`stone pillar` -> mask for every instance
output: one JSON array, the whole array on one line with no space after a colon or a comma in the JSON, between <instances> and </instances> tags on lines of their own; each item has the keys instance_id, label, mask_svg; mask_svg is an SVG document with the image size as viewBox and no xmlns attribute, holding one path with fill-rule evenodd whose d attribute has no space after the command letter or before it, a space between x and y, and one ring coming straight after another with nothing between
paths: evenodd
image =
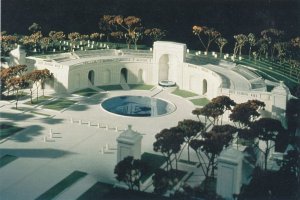
<instances>
[{"instance_id":1,"label":"stone pillar","mask_svg":"<svg viewBox=\"0 0 300 200\"><path fill-rule=\"evenodd\" d=\"M282 124L285 128L287 127L286 123L285 114L287 102L288 100L289 90L284 84L281 80L280 82L280 85L276 87L272 90L272 118L280 120Z\"/></svg>"},{"instance_id":2,"label":"stone pillar","mask_svg":"<svg viewBox=\"0 0 300 200\"><path fill-rule=\"evenodd\" d=\"M243 153L235 149L231 148L230 149L224 150L221 154L218 159L217 183L217 194L224 198L225 199L233 199L233 194L238 194L240 193L240 189L242 185L242 171Z\"/></svg>"},{"instance_id":3,"label":"stone pillar","mask_svg":"<svg viewBox=\"0 0 300 200\"><path fill-rule=\"evenodd\" d=\"M9 53L10 59L9 65L12 66L18 65L22 65L26 64L26 53L24 49L23 50L19 44L16 49L13 50Z\"/></svg>"},{"instance_id":4,"label":"stone pillar","mask_svg":"<svg viewBox=\"0 0 300 200\"><path fill-rule=\"evenodd\" d=\"M117 140L118 145L117 146L117 163L129 156L133 156L136 159L140 159L141 157L141 145L142 135L139 133L132 130L132 126L130 125L128 125L128 129L121 133Z\"/></svg>"}]
</instances>

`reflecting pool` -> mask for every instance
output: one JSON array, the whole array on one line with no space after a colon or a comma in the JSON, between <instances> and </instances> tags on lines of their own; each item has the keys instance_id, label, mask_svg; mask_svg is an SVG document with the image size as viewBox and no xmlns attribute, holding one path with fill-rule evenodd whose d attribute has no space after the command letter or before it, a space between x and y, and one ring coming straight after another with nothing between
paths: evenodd
<instances>
[{"instance_id":1,"label":"reflecting pool","mask_svg":"<svg viewBox=\"0 0 300 200\"><path fill-rule=\"evenodd\" d=\"M148 97L146 96L116 96L118 97L113 97L104 101L101 105L104 109L108 111L119 115L137 117L152 117L164 115L168 114L172 112L176 109L175 105L171 103L161 99Z\"/></svg>"}]
</instances>

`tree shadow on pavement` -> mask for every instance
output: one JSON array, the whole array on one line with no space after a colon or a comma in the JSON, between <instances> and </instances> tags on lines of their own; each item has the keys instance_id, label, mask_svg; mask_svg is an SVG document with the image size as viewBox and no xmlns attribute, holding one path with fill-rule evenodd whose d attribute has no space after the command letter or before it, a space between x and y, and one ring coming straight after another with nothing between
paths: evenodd
<instances>
[{"instance_id":1,"label":"tree shadow on pavement","mask_svg":"<svg viewBox=\"0 0 300 200\"><path fill-rule=\"evenodd\" d=\"M35 149L9 149L3 148L5 149L1 149L1 155L8 155L6 154L13 155L18 157L35 158L59 158L74 154L76 153L72 152L71 152L63 150L53 149L49 148Z\"/></svg>"}]
</instances>

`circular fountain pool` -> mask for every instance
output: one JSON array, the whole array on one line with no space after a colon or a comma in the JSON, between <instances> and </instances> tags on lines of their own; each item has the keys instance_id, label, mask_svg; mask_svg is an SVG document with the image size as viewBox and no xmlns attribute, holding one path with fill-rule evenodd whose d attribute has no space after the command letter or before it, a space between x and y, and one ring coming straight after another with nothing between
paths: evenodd
<instances>
[{"instance_id":1,"label":"circular fountain pool","mask_svg":"<svg viewBox=\"0 0 300 200\"><path fill-rule=\"evenodd\" d=\"M104 101L101 105L104 109L108 111L119 115L137 117L152 117L164 115L168 114L174 111L176 108L174 104L168 102L161 99L148 97L144 96L116 96L118 97L113 97Z\"/></svg>"}]
</instances>

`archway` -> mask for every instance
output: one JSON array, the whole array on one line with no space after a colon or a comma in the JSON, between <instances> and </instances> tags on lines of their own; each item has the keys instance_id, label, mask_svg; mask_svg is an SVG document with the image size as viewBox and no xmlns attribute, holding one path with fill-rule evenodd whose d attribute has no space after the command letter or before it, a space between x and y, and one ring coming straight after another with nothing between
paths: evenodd
<instances>
[{"instance_id":1,"label":"archway","mask_svg":"<svg viewBox=\"0 0 300 200\"><path fill-rule=\"evenodd\" d=\"M88 74L88 78L90 83L93 85L94 85L94 77L95 73L94 70L90 70Z\"/></svg>"},{"instance_id":2,"label":"archway","mask_svg":"<svg viewBox=\"0 0 300 200\"><path fill-rule=\"evenodd\" d=\"M158 77L158 81L167 80L169 79L169 57L166 53L164 56L163 54L159 60L159 66Z\"/></svg>"},{"instance_id":3,"label":"archway","mask_svg":"<svg viewBox=\"0 0 300 200\"><path fill-rule=\"evenodd\" d=\"M142 69L139 69L138 74L138 83L143 83L144 81L144 76L143 78L144 74L144 73Z\"/></svg>"},{"instance_id":4,"label":"archway","mask_svg":"<svg viewBox=\"0 0 300 200\"><path fill-rule=\"evenodd\" d=\"M127 83L128 79L128 70L126 68L122 68L121 70L120 77L120 83Z\"/></svg>"},{"instance_id":5,"label":"archway","mask_svg":"<svg viewBox=\"0 0 300 200\"><path fill-rule=\"evenodd\" d=\"M158 65L159 69L158 70L158 81L168 80L176 83L177 79L178 67L178 59L176 55L169 54L165 54L160 57Z\"/></svg>"},{"instance_id":6,"label":"archway","mask_svg":"<svg viewBox=\"0 0 300 200\"><path fill-rule=\"evenodd\" d=\"M202 93L203 95L207 93L207 80L205 79L203 79L203 86Z\"/></svg>"}]
</instances>

